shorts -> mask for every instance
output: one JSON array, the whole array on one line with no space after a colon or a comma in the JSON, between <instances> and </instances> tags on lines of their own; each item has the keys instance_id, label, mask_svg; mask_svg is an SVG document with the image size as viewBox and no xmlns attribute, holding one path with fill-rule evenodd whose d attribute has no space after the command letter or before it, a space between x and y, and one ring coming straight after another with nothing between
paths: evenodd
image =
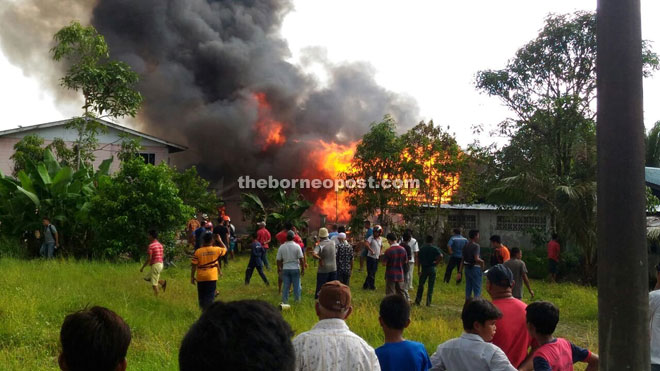
<instances>
[{"instance_id":1,"label":"shorts","mask_svg":"<svg viewBox=\"0 0 660 371\"><path fill-rule=\"evenodd\" d=\"M151 269L150 271L144 279L151 282L152 286L158 286L160 275L163 269L163 263L161 262L159 263L155 263L151 265Z\"/></svg>"},{"instance_id":2,"label":"shorts","mask_svg":"<svg viewBox=\"0 0 660 371\"><path fill-rule=\"evenodd\" d=\"M557 274L558 272L558 262L552 259L548 259L549 267L549 272L553 274Z\"/></svg>"},{"instance_id":3,"label":"shorts","mask_svg":"<svg viewBox=\"0 0 660 371\"><path fill-rule=\"evenodd\" d=\"M229 251L234 252L236 251L237 241L235 240L230 240L229 245Z\"/></svg>"}]
</instances>

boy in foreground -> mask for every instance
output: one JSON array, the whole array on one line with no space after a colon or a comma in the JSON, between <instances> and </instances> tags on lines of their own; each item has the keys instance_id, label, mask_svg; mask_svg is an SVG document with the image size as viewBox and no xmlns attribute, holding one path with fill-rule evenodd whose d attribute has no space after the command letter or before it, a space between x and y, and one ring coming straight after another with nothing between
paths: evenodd
<instances>
[{"instance_id":1,"label":"boy in foreground","mask_svg":"<svg viewBox=\"0 0 660 371\"><path fill-rule=\"evenodd\" d=\"M212 304L216 295L216 288L218 277L218 272L220 268L219 259L227 254L227 247L213 246L213 233L209 231L202 236L202 241L203 245L195 251L191 261L191 284L195 285L197 282L198 300L200 308L204 309Z\"/></svg>"},{"instance_id":2,"label":"boy in foreground","mask_svg":"<svg viewBox=\"0 0 660 371\"><path fill-rule=\"evenodd\" d=\"M516 369L509 361L507 357L501 349L490 343L496 331L495 321L503 315L492 303L480 297L467 299L461 315L464 331L460 338L452 339L439 345L436 351L431 357L432 369L442 371L446 370L495 371L515 371Z\"/></svg>"},{"instance_id":3,"label":"boy in foreground","mask_svg":"<svg viewBox=\"0 0 660 371\"><path fill-rule=\"evenodd\" d=\"M156 230L150 230L149 233L150 244L147 250L147 254L148 256L140 270L141 273L148 264L152 267L149 273L144 279L146 281L151 282L155 296L158 296L159 286L162 287L163 292L165 292L167 283L165 280L160 280L160 275L163 269L163 247L157 239L158 235Z\"/></svg>"},{"instance_id":4,"label":"boy in foreground","mask_svg":"<svg viewBox=\"0 0 660 371\"><path fill-rule=\"evenodd\" d=\"M380 364L381 370L386 371L408 370L409 371L426 371L432 366L427 352L423 344L403 339L404 329L408 327L410 323L410 307L407 301L401 295L388 295L381 301L379 315L380 313L379 321L385 336L385 344L375 350Z\"/></svg>"},{"instance_id":5,"label":"boy in foreground","mask_svg":"<svg viewBox=\"0 0 660 371\"><path fill-rule=\"evenodd\" d=\"M120 316L107 308L95 306L89 309L85 309L69 315L65 318L60 331L61 352L58 359L60 370L71 371L102 370L125 371L127 366L126 356L131 340L131 332L129 327Z\"/></svg>"},{"instance_id":6,"label":"boy in foreground","mask_svg":"<svg viewBox=\"0 0 660 371\"><path fill-rule=\"evenodd\" d=\"M599 359L597 355L586 349L581 348L562 338L556 338L552 336L559 320L559 309L549 302L535 302L527 306L526 315L527 327L530 334L540 345L534 352L532 358L521 366L520 370L548 371L557 370L573 370L573 364L577 362L584 362L588 364L586 371L598 370Z\"/></svg>"}]
</instances>

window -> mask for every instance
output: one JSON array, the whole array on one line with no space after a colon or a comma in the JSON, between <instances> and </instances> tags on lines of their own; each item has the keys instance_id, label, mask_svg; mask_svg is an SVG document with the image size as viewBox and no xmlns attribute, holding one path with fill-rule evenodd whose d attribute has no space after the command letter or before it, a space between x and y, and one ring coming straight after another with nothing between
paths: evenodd
<instances>
[{"instance_id":1,"label":"window","mask_svg":"<svg viewBox=\"0 0 660 371\"><path fill-rule=\"evenodd\" d=\"M523 231L531 229L537 229L546 230L547 226L546 217L535 215L497 215L496 228L497 230L510 231Z\"/></svg>"},{"instance_id":2,"label":"window","mask_svg":"<svg viewBox=\"0 0 660 371\"><path fill-rule=\"evenodd\" d=\"M449 228L457 228L472 229L476 229L476 215L459 215L455 214L453 215L448 215L447 223Z\"/></svg>"},{"instance_id":3,"label":"window","mask_svg":"<svg viewBox=\"0 0 660 371\"><path fill-rule=\"evenodd\" d=\"M155 154L153 153L139 153L140 157L142 157L145 163L155 165Z\"/></svg>"}]
</instances>

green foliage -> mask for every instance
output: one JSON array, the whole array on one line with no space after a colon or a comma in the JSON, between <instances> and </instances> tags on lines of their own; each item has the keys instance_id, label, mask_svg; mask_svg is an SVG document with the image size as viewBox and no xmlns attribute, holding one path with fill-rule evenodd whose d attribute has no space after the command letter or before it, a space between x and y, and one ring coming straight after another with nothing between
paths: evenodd
<instances>
[{"instance_id":1,"label":"green foliage","mask_svg":"<svg viewBox=\"0 0 660 371\"><path fill-rule=\"evenodd\" d=\"M342 174L346 181L352 180L356 181L363 180L368 181L372 179L377 182L381 182L384 178L397 179L401 173L401 153L403 149L403 143L399 139L396 132L397 123L390 115L386 115L380 123L372 123L370 131L364 135L357 147L351 165L350 173ZM347 189L349 203L356 207L354 218L363 219L369 215L378 214L379 223L383 225L389 224L389 212L392 205L399 205L403 196L400 191L392 187L388 189L382 188L368 187L362 188L356 187Z\"/></svg>"},{"instance_id":2,"label":"green foliage","mask_svg":"<svg viewBox=\"0 0 660 371\"><path fill-rule=\"evenodd\" d=\"M67 253L84 254L86 245L92 237L87 225L89 206L89 202L96 192L95 184L102 177L106 176L112 159L106 160L100 167L99 171L95 173L90 169L84 167L76 172L69 166L60 166L50 150L45 150L43 161L35 163L29 160L25 169L18 172L16 179L4 176L0 178L0 224L3 235L33 238L32 231L41 229L41 218L47 216L56 226L61 236L62 249Z\"/></svg>"},{"instance_id":3,"label":"green foliage","mask_svg":"<svg viewBox=\"0 0 660 371\"><path fill-rule=\"evenodd\" d=\"M76 163L76 154L73 150L68 147L63 139L59 138L56 138L45 148L50 150L54 153L57 159L61 166L65 166L74 167Z\"/></svg>"},{"instance_id":4,"label":"green foliage","mask_svg":"<svg viewBox=\"0 0 660 371\"><path fill-rule=\"evenodd\" d=\"M9 158L14 161L14 166L12 176L17 176L18 172L26 168L28 162L35 163L42 160L44 156L44 150L42 146L44 143L44 139L35 134L31 134L24 137L14 145L14 154Z\"/></svg>"},{"instance_id":5,"label":"green foliage","mask_svg":"<svg viewBox=\"0 0 660 371\"><path fill-rule=\"evenodd\" d=\"M143 254L147 241L147 231L152 228L159 231L159 240L165 245L173 245L176 232L182 230L185 223L193 212L192 208L185 205L178 195L179 191L172 179L172 171L165 163L155 166L146 164L139 157L123 162L120 171L111 177L104 177L99 180L97 194L92 200L91 213L98 236L98 242L94 247L96 254L100 256L115 257L121 254L128 253L136 259Z\"/></svg>"},{"instance_id":6,"label":"green foliage","mask_svg":"<svg viewBox=\"0 0 660 371\"><path fill-rule=\"evenodd\" d=\"M477 73L476 87L491 96L497 96L517 116L500 123L500 132L510 137L509 144L493 154L496 177L490 179L488 201L500 204L519 204L536 206L551 214L553 228L566 238L577 243L583 251L586 274L595 278L595 192L596 168L595 113L592 109L596 93L596 14L585 12L563 15L549 15L538 37L521 48L503 70L488 70ZM645 77L658 69L658 57L645 42L642 55Z\"/></svg>"},{"instance_id":7,"label":"green foliage","mask_svg":"<svg viewBox=\"0 0 660 371\"><path fill-rule=\"evenodd\" d=\"M215 193L208 190L209 182L198 175L195 165L181 172L174 171L172 178L179 190L179 196L185 204L191 206L195 211L205 213L212 213L216 211L220 201Z\"/></svg>"},{"instance_id":8,"label":"green foliage","mask_svg":"<svg viewBox=\"0 0 660 371\"><path fill-rule=\"evenodd\" d=\"M660 199L654 195L650 187L646 186L645 188L646 194L646 212L649 213L655 213L657 208L660 206Z\"/></svg>"},{"instance_id":9,"label":"green foliage","mask_svg":"<svg viewBox=\"0 0 660 371\"><path fill-rule=\"evenodd\" d=\"M54 35L56 45L50 50L54 61L66 60L69 69L62 80L62 85L69 89L82 92L84 99L83 108L86 114L92 113L101 117L106 115L112 117L135 116L143 98L135 89L139 77L126 63L110 60L108 47L103 36L99 34L93 26L82 27L78 22L73 21L70 25L63 28Z\"/></svg>"},{"instance_id":10,"label":"green foliage","mask_svg":"<svg viewBox=\"0 0 660 371\"><path fill-rule=\"evenodd\" d=\"M277 190L269 190L263 193L261 197L254 193L242 193L240 207L245 218L249 218L253 227L259 222L265 221L269 230L271 233L279 231L287 222L291 222L293 226L301 230L307 227L309 218L302 216L312 205L309 201L305 200L298 190Z\"/></svg>"},{"instance_id":11,"label":"green foliage","mask_svg":"<svg viewBox=\"0 0 660 371\"><path fill-rule=\"evenodd\" d=\"M645 138L645 166L650 167L660 167L660 121L657 121L649 132Z\"/></svg>"}]
</instances>

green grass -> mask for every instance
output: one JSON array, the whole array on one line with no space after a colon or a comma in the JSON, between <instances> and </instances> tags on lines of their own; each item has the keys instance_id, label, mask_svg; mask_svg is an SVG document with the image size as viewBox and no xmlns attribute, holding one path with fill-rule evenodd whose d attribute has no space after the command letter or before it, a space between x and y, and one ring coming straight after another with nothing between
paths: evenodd
<instances>
[{"instance_id":1,"label":"green grass","mask_svg":"<svg viewBox=\"0 0 660 371\"><path fill-rule=\"evenodd\" d=\"M72 261L53 261L2 259L0 265L0 370L57 370L58 340L60 326L65 315L89 305L106 306L121 315L131 327L133 336L127 359L131 370L176 370L179 344L186 331L199 315L196 299L196 288L189 283L189 266L184 262L177 267L165 270L162 276L168 280L167 292L158 298L154 297L151 289L139 271L140 264L116 264L104 262ZM537 295L536 300L550 300L560 307L562 317L556 334L597 352L597 301L596 290L571 284L548 284L542 281L533 281L532 286ZM464 286L436 282L433 307L413 307L412 322L405 334L406 338L424 343L430 355L440 343L461 334L460 311L464 296ZM378 304L384 294L383 267L379 268L376 292L365 292L361 288L366 273L357 272L357 266L352 279L354 312L347 321L350 328L375 348L383 343L383 336L378 323ZM250 287L243 286L243 281L247 258L241 257L231 262L218 284L221 300L260 299L275 304L280 303L274 270L266 271L272 286L266 288L255 271ZM313 295L316 269L311 265L303 280L303 300L299 303L292 303L292 309L282 313L297 334L307 330L316 323Z\"/></svg>"}]
</instances>

